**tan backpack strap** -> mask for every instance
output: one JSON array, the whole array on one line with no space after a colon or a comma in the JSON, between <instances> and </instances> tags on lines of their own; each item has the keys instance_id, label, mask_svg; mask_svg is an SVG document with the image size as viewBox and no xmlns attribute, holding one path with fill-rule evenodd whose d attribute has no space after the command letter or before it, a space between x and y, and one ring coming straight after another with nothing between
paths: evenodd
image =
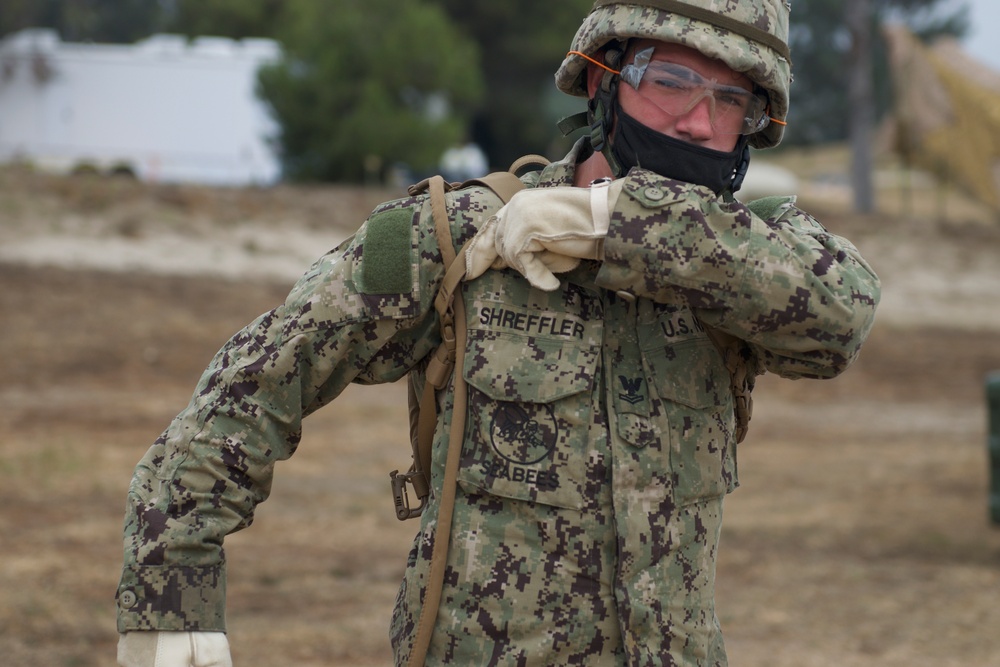
<instances>
[{"instance_id":1,"label":"tan backpack strap","mask_svg":"<svg viewBox=\"0 0 1000 667\"><path fill-rule=\"evenodd\" d=\"M465 429L467 406L467 388L462 371L448 374L453 377L453 407L447 456L435 530L428 578L414 642L408 661L409 667L423 667L431 641L442 594L450 541L451 527L457 491L457 478ZM454 291L448 296L440 298L445 289L444 284L439 294L438 303L446 303L452 323L460 323L455 329L453 368L463 368L467 331L463 298L454 298ZM427 402L428 389L431 384L428 380L424 393L425 401L421 406L421 423L428 416L431 422L426 441L432 440L437 413L433 387L429 391L429 406ZM454 282L454 290L460 289L460 284L465 272L464 262L458 260L449 268L445 283ZM430 464L428 452L427 471Z\"/></svg>"},{"instance_id":2,"label":"tan backpack strap","mask_svg":"<svg viewBox=\"0 0 1000 667\"><path fill-rule=\"evenodd\" d=\"M517 173L526 166L535 165L545 166L551 163L543 156L531 154L523 156L514 161L507 171L493 172L481 177L468 180L462 183L460 187L464 187L472 185L480 185L491 189L506 204L517 192L525 187L524 183L518 178Z\"/></svg>"},{"instance_id":3,"label":"tan backpack strap","mask_svg":"<svg viewBox=\"0 0 1000 667\"><path fill-rule=\"evenodd\" d=\"M457 479L465 427L467 393L463 373L454 373L454 367L463 363L466 333L464 301L456 297L466 270L464 261L455 261L465 252L455 254L446 208L444 180L439 176L430 180L429 191L435 230L446 271L435 298L435 308L439 314L442 342L431 356L425 371L425 382L420 399L412 469L415 491L419 494L418 484L426 485L429 494L433 438L437 422L436 391L445 387L450 379L454 377L453 409L447 456L427 582L414 640L407 663L411 667L423 667L431 642L442 595L457 487ZM413 421L411 402L411 426Z\"/></svg>"},{"instance_id":4,"label":"tan backpack strap","mask_svg":"<svg viewBox=\"0 0 1000 667\"><path fill-rule=\"evenodd\" d=\"M435 392L444 388L447 384L455 367L458 343L457 329L464 325L464 320L458 320L454 309L455 297L466 271L465 262L455 261L448 269L435 298L435 307L439 313L442 342L432 355L425 371L425 382L419 404L419 415L416 422L417 444L415 451L420 468L428 480L430 475L431 453L434 432L437 421L437 408ZM456 328L456 321L463 323Z\"/></svg>"},{"instance_id":5,"label":"tan backpack strap","mask_svg":"<svg viewBox=\"0 0 1000 667\"><path fill-rule=\"evenodd\" d=\"M435 308L439 315L442 342L431 356L425 372L425 383L420 397L419 414L415 420L411 403L411 425L416 421L417 426L414 447L414 462L411 472L415 489L419 493L417 484L429 485L433 439L437 423L436 391L445 388L451 379L453 383L453 407L448 447L427 583L414 641L407 663L410 667L423 667L432 638L443 589L457 488L457 480L465 429L467 406L467 389L463 373L454 371L463 367L467 334L465 307L459 291L467 269L463 260L465 247L455 254L444 198L446 185L441 177L432 177L428 185L435 228L446 272L435 298ZM481 179L481 184L493 190L505 202L524 185L514 175L496 176L491 174Z\"/></svg>"},{"instance_id":6,"label":"tan backpack strap","mask_svg":"<svg viewBox=\"0 0 1000 667\"><path fill-rule=\"evenodd\" d=\"M513 173L509 172L493 172L482 177L466 181L461 185L480 185L490 189L499 196L504 203L508 203L514 194L525 187L523 182Z\"/></svg>"},{"instance_id":7,"label":"tan backpack strap","mask_svg":"<svg viewBox=\"0 0 1000 667\"><path fill-rule=\"evenodd\" d=\"M753 409L752 391L756 381L756 368L751 371L745 343L736 337L702 323L706 332L718 350L730 375L730 388L733 396L736 421L736 440L737 444L743 441L748 432Z\"/></svg>"},{"instance_id":8,"label":"tan backpack strap","mask_svg":"<svg viewBox=\"0 0 1000 667\"><path fill-rule=\"evenodd\" d=\"M447 214L445 197L446 183L439 174L430 178L429 183L429 192L435 231L439 244L444 266L447 270L452 264L456 258L450 227L450 221Z\"/></svg>"},{"instance_id":9,"label":"tan backpack strap","mask_svg":"<svg viewBox=\"0 0 1000 667\"><path fill-rule=\"evenodd\" d=\"M435 298L435 307L439 314L442 343L431 356L425 373L426 381L421 394L415 433L414 462L420 467L414 472L422 472L429 487L431 452L437 420L437 408L435 391L445 388L455 366L458 327L464 327L464 321L456 318L453 303L465 273L465 263L455 259L463 256L464 248L456 255L446 208L445 191L450 187L441 176L433 176L427 182L435 229L446 272ZM526 187L512 172L495 172L478 179L467 181L461 185L481 185L490 189L505 203L518 191ZM411 403L411 427L414 422Z\"/></svg>"},{"instance_id":10,"label":"tan backpack strap","mask_svg":"<svg viewBox=\"0 0 1000 667\"><path fill-rule=\"evenodd\" d=\"M454 321L449 307L448 323L442 315L442 344L432 353L425 371L424 387L418 392L413 374L408 377L408 397L412 455L412 462L408 471L402 474L397 470L390 473L391 487L397 518L403 520L418 517L426 506L430 493L430 474L431 454L437 411L435 391L445 386L452 372L455 355ZM457 262L446 207L445 193L453 187L437 174L410 187L409 194L415 196L427 191L429 195L435 232L446 271L445 284L450 284L449 293L453 294L465 271L464 267L449 279L449 271L462 263ZM419 504L412 507L406 484L411 484ZM440 301L440 290L435 301Z\"/></svg>"},{"instance_id":11,"label":"tan backpack strap","mask_svg":"<svg viewBox=\"0 0 1000 667\"><path fill-rule=\"evenodd\" d=\"M451 305L463 277L465 267L455 260L462 254L456 254L447 213L445 193L456 187L439 176L433 176L411 186L408 190L412 197L428 191L436 236L446 273L435 299L435 306L439 313L442 342L429 358L425 373L425 385L418 389L415 385L415 377L411 375L408 384L409 415L413 461L407 473L400 474L398 470L390 473L392 491L397 517L401 520L418 517L422 512L430 495L430 469L433 438L437 420L437 407L435 391L445 387L453 371L456 352L456 320ZM495 172L461 185L479 185L489 188L505 203L519 190L526 186L511 172ZM406 484L411 484L420 505L411 506ZM530 155L529 163L538 161ZM462 320L458 326L465 326Z\"/></svg>"},{"instance_id":12,"label":"tan backpack strap","mask_svg":"<svg viewBox=\"0 0 1000 667\"><path fill-rule=\"evenodd\" d=\"M543 156L535 154L530 154L521 157L514 161L509 168L508 172L516 175L520 170L527 166L534 165L546 166L550 164L549 160Z\"/></svg>"}]
</instances>

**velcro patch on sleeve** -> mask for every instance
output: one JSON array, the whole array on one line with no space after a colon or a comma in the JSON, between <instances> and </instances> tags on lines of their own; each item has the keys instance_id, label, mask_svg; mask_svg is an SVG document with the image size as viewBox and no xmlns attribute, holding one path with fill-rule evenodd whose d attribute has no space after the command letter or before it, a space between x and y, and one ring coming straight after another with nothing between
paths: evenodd
<instances>
[{"instance_id":1,"label":"velcro patch on sleeve","mask_svg":"<svg viewBox=\"0 0 1000 667\"><path fill-rule=\"evenodd\" d=\"M360 291L366 294L400 294L409 293L412 287L411 234L413 223L413 211L409 209L393 209L378 214L369 219L363 244L363 260Z\"/></svg>"},{"instance_id":2,"label":"velcro patch on sleeve","mask_svg":"<svg viewBox=\"0 0 1000 667\"><path fill-rule=\"evenodd\" d=\"M757 216L765 220L769 220L779 216L780 212L792 205L796 200L796 196L770 196L755 200L746 203L746 206Z\"/></svg>"}]
</instances>

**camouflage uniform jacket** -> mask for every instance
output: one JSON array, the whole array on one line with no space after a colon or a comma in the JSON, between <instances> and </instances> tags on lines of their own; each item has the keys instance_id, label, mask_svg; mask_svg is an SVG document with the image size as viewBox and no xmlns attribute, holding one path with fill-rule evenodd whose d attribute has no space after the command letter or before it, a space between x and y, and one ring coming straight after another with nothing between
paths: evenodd
<instances>
[{"instance_id":1,"label":"camouflage uniform jacket","mask_svg":"<svg viewBox=\"0 0 1000 667\"><path fill-rule=\"evenodd\" d=\"M615 208L602 263L587 262L563 277L562 288L550 293L535 290L513 270L491 271L463 286L469 332L464 367L469 405L447 573L428 664L725 665L726 659L714 612L714 570L723 496L737 486L732 402L726 369L702 326L713 325L748 342L761 368L789 377L832 378L850 365L872 325L879 281L855 249L785 199L770 202L765 220L737 201L721 201L706 189L633 169ZM334 399L350 383L392 382L415 369L440 340L433 298L443 273L428 198L422 195L378 206L356 235L319 260L292 289L285 303L238 332L213 359L188 405L139 462L130 487L124 542L125 565L118 593L119 629L224 629L224 536L249 524L255 508L269 493L273 464L295 452L303 417ZM398 662L404 662L414 638L438 509L433 501L422 517L392 620L391 635ZM468 238L501 203L490 191L475 186L448 194L448 210L456 246ZM446 453L452 393L444 391L434 446L431 484L438 496ZM578 147L565 160L524 178L536 187L571 186Z\"/></svg>"}]
</instances>

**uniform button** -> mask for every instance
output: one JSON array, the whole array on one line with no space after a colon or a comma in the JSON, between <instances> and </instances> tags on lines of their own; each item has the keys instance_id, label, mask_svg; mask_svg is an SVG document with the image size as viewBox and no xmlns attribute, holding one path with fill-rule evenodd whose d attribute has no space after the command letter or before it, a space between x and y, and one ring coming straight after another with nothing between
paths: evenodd
<instances>
[{"instance_id":1,"label":"uniform button","mask_svg":"<svg viewBox=\"0 0 1000 667\"><path fill-rule=\"evenodd\" d=\"M664 191L657 187L649 187L645 189L645 195L649 200L654 201L659 201L663 199L665 195Z\"/></svg>"},{"instance_id":2,"label":"uniform button","mask_svg":"<svg viewBox=\"0 0 1000 667\"><path fill-rule=\"evenodd\" d=\"M633 294L625 290L620 290L616 292L617 296L625 301L632 303L636 301L636 296Z\"/></svg>"},{"instance_id":3,"label":"uniform button","mask_svg":"<svg viewBox=\"0 0 1000 667\"><path fill-rule=\"evenodd\" d=\"M137 602L137 597L133 590L124 590L119 597L119 605L124 609L131 609Z\"/></svg>"}]
</instances>

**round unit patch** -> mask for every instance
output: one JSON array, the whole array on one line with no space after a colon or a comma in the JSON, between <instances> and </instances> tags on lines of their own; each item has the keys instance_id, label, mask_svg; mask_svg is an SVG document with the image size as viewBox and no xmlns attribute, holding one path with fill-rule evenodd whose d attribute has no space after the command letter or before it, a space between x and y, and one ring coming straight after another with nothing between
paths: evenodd
<instances>
[{"instance_id":1,"label":"round unit patch","mask_svg":"<svg viewBox=\"0 0 1000 667\"><path fill-rule=\"evenodd\" d=\"M530 465L538 463L549 457L555 448L558 436L558 426L551 407L546 404L499 402L493 414L490 429L490 436L492 447L499 456L511 463L519 465Z\"/></svg>"}]
</instances>

